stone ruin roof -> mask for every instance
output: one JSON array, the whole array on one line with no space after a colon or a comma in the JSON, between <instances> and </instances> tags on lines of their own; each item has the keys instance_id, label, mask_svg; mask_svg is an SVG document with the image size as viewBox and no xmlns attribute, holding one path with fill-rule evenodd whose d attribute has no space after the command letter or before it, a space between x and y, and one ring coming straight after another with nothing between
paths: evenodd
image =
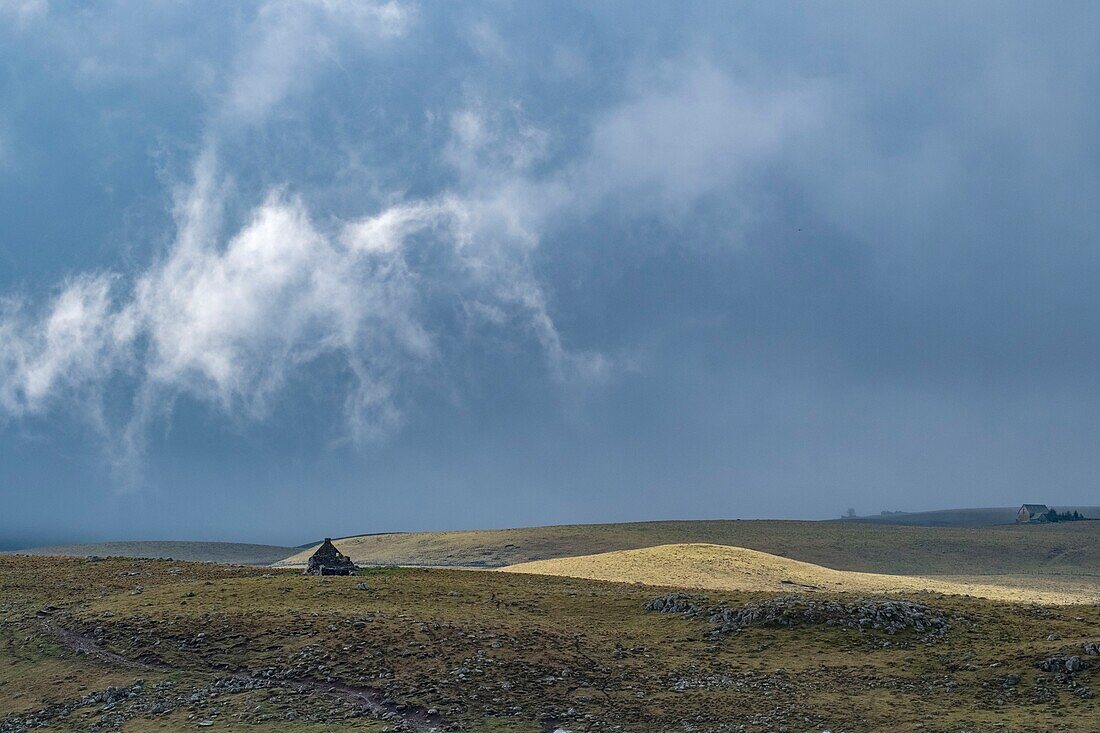
<instances>
[{"instance_id":1,"label":"stone ruin roof","mask_svg":"<svg viewBox=\"0 0 1100 733\"><path fill-rule=\"evenodd\" d=\"M351 575L356 570L356 566L349 557L341 553L332 542L330 538L325 538L324 542L309 559L305 574L328 575Z\"/></svg>"}]
</instances>

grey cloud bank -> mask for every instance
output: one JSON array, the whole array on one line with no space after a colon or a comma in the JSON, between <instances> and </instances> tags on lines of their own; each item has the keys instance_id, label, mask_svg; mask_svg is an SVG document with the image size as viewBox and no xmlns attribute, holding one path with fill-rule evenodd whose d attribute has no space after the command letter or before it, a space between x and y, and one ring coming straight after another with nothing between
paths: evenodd
<instances>
[{"instance_id":1,"label":"grey cloud bank","mask_svg":"<svg viewBox=\"0 0 1100 733\"><path fill-rule=\"evenodd\" d=\"M196 537L278 541L367 531L677 517L831 516L851 505L865 511L1042 502L1086 505L1097 495L1100 322L1098 90L1100 41L1085 30L1100 19L1091 4L796 7L723 3L570 5L274 2L233 6L111 5L77 10L43 3L5 3L0 90L12 101L0 123L0 486L8 506L0 537Z\"/></svg>"}]
</instances>

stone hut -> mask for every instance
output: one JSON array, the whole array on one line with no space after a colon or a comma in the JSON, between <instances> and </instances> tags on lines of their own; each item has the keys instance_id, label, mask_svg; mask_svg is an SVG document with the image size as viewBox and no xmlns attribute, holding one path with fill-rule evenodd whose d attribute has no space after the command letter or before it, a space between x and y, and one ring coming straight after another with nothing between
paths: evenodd
<instances>
[{"instance_id":1,"label":"stone hut","mask_svg":"<svg viewBox=\"0 0 1100 733\"><path fill-rule=\"evenodd\" d=\"M333 544L330 538L325 538L324 542L310 558L304 574L319 575L350 575L355 572L356 566L350 558L339 551Z\"/></svg>"},{"instance_id":2,"label":"stone hut","mask_svg":"<svg viewBox=\"0 0 1100 733\"><path fill-rule=\"evenodd\" d=\"M1023 504L1018 511L1016 523L1028 523L1045 521L1049 509L1046 505L1040 504Z\"/></svg>"}]
</instances>

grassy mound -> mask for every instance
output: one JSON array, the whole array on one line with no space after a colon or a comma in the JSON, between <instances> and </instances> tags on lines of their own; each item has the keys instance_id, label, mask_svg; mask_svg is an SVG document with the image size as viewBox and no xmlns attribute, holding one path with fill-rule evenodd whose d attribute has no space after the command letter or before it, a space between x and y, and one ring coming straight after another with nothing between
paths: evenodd
<instances>
[{"instance_id":1,"label":"grassy mound","mask_svg":"<svg viewBox=\"0 0 1100 733\"><path fill-rule=\"evenodd\" d=\"M664 586L732 591L779 592L791 590L859 594L931 592L974 596L998 600L1044 603L1086 603L1100 601L1100 579L1060 579L1060 585L1048 578L1037 586L1036 579L1011 576L984 576L970 580L963 578L950 579L837 570L749 549L709 544L678 544L584 556L537 561L505 567L502 571Z\"/></svg>"}]
</instances>

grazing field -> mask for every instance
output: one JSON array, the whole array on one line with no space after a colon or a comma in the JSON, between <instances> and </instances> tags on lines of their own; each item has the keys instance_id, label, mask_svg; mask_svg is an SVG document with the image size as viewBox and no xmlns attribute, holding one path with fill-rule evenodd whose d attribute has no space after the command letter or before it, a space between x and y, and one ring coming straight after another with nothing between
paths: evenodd
<instances>
[{"instance_id":1,"label":"grazing field","mask_svg":"<svg viewBox=\"0 0 1100 733\"><path fill-rule=\"evenodd\" d=\"M926 594L884 602L858 595L814 594L817 616L809 620L744 622L735 628L717 627L706 611L689 615L645 610L669 589L527 574L438 569L377 568L356 577L322 578L252 568L133 559L94 561L52 557L0 556L0 731L52 730L176 731L197 728L228 731L457 730L523 733L579 731L759 733L778 731L1100 731L1100 656L1087 651L1100 639L1100 607L1045 606ZM770 593L697 591L675 602L706 609L783 609L807 602ZM927 626L875 622L899 609Z\"/></svg>"},{"instance_id":2,"label":"grazing field","mask_svg":"<svg viewBox=\"0 0 1100 733\"><path fill-rule=\"evenodd\" d=\"M285 558L289 554L295 552L296 548L282 546L242 543L178 541L129 541L74 544L31 548L17 551L21 554L84 557L90 556L109 557L124 557L158 559L170 559L197 562L212 562L267 565Z\"/></svg>"},{"instance_id":3,"label":"grazing field","mask_svg":"<svg viewBox=\"0 0 1100 733\"><path fill-rule=\"evenodd\" d=\"M841 571L743 548L702 544L683 544L529 562L506 567L501 571L562 576L662 586L673 583L678 586L700 589L767 592L851 593L869 594L929 592L976 596L989 599L1053 604L1100 603L1100 577L1052 576L1048 577L987 575L974 577L912 576Z\"/></svg>"},{"instance_id":4,"label":"grazing field","mask_svg":"<svg viewBox=\"0 0 1100 733\"><path fill-rule=\"evenodd\" d=\"M490 531L402 533L344 538L334 544L359 564L499 567L537 560L586 555L672 544L701 543L743 547L840 570L914 575L1057 574L1100 575L1100 521L1042 525L1020 525L968 528L914 527L843 521L819 522L756 520L748 521L673 521L595 525L568 525ZM312 548L289 557L284 564L302 565L312 552Z\"/></svg>"}]
</instances>

